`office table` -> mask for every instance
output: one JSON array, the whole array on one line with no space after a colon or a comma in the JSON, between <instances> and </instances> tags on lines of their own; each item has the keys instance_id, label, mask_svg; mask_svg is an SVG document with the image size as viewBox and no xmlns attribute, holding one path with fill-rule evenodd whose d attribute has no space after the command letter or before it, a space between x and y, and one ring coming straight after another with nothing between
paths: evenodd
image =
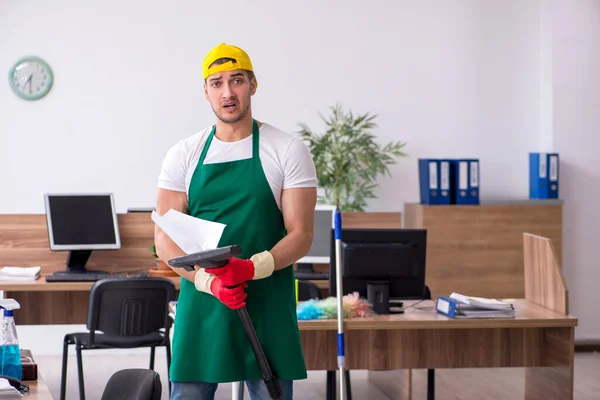
<instances>
[{"instance_id":1,"label":"office table","mask_svg":"<svg viewBox=\"0 0 600 400\"><path fill-rule=\"evenodd\" d=\"M400 398L395 391L411 394L411 369L440 368L483 368L524 367L526 376L525 399L573 399L574 330L578 320L568 313L568 292L558 259L549 239L524 233L525 299L508 300L515 303L516 318L506 319L486 319L466 320L452 319L422 307L433 303L422 302L408 309L404 314L351 319L345 321L346 368L369 370L369 379L385 392L392 393L392 398ZM308 370L337 370L337 320L317 320L313 321L299 321L300 333ZM12 293L38 291L72 291L88 292L93 283L48 283L41 279L34 282L1 282L0 289ZM399 381L406 383L398 387L389 387ZM22 308L15 316L32 310ZM173 278L177 288L180 278ZM391 375L395 380L381 378ZM407 308L412 304L406 301Z\"/></svg>"},{"instance_id":2,"label":"office table","mask_svg":"<svg viewBox=\"0 0 600 400\"><path fill-rule=\"evenodd\" d=\"M49 389L41 378L36 381L24 381L23 383L29 385L29 393L23 396L24 399L33 400L52 400L53 398Z\"/></svg>"},{"instance_id":3,"label":"office table","mask_svg":"<svg viewBox=\"0 0 600 400\"><path fill-rule=\"evenodd\" d=\"M573 399L574 328L577 324L577 319L524 299L509 299L515 306L516 318L502 319L453 319L435 312L433 301L405 302L407 309L404 314L382 315L366 318L347 319L344 323L346 368L352 370L369 370L369 380L392 398L409 398L411 391L411 378L410 369L525 367L526 380L525 399ZM337 370L337 320L299 321L301 338L308 370ZM402 385L392 386L395 382L402 382Z\"/></svg>"},{"instance_id":4,"label":"office table","mask_svg":"<svg viewBox=\"0 0 600 400\"><path fill-rule=\"evenodd\" d=\"M95 282L46 282L43 273L36 281L0 281L0 290L4 291L4 298L13 298L19 302L21 307L14 315L15 321L18 325L76 324L86 324L90 290ZM180 277L167 278L172 280L178 291L180 287Z\"/></svg>"},{"instance_id":5,"label":"office table","mask_svg":"<svg viewBox=\"0 0 600 400\"><path fill-rule=\"evenodd\" d=\"M424 301L417 304L405 301L406 313L349 319L344 322L346 368L369 370L369 380L392 398L411 398L411 369L525 367L525 399L573 399L574 335L577 319L568 313L568 292L559 261L550 239L531 234L523 233L525 299L508 299L515 307L515 318L479 319L453 319L435 312L432 301ZM337 370L337 320L317 320L312 321L300 321L300 333L308 370ZM427 302L430 309L421 309Z\"/></svg>"},{"instance_id":6,"label":"office table","mask_svg":"<svg viewBox=\"0 0 600 400\"><path fill-rule=\"evenodd\" d=\"M0 290L8 292L51 292L55 291L62 292L68 291L79 292L89 292L94 283L95 282L46 282L44 276L46 275L41 275L36 281L0 281ZM319 288L328 288L329 284L328 280L315 280L310 282L316 283ZM176 289L180 290L180 277L166 277L174 283Z\"/></svg>"},{"instance_id":7,"label":"office table","mask_svg":"<svg viewBox=\"0 0 600 400\"><path fill-rule=\"evenodd\" d=\"M18 325L74 324L84 324L86 320L90 290L94 282L46 282L43 273L36 281L0 281L0 290L4 291L4 297L15 298L20 304L22 308L15 313L15 320ZM328 287L328 280L314 280L318 287L322 289ZM178 292L180 288L180 277L168 277L174 284Z\"/></svg>"}]
</instances>

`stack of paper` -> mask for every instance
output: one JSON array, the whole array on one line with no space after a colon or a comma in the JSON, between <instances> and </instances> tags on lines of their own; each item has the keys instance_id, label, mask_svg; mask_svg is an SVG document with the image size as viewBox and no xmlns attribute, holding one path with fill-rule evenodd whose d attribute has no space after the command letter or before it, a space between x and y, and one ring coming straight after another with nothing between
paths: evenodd
<instances>
[{"instance_id":1,"label":"stack of paper","mask_svg":"<svg viewBox=\"0 0 600 400\"><path fill-rule=\"evenodd\" d=\"M203 251L217 248L221 237L226 226L225 224L199 219L172 209L170 209L162 216L156 212L152 212L151 217L154 222L187 254Z\"/></svg>"},{"instance_id":2,"label":"stack of paper","mask_svg":"<svg viewBox=\"0 0 600 400\"><path fill-rule=\"evenodd\" d=\"M7 266L0 269L0 280L5 281L33 281L39 278L41 269L39 266L33 267L19 267Z\"/></svg>"},{"instance_id":3,"label":"stack of paper","mask_svg":"<svg viewBox=\"0 0 600 400\"><path fill-rule=\"evenodd\" d=\"M448 298L441 296L437 298L436 309L437 311L453 318L514 318L514 306L510 303L500 300L469 296L456 293L452 293Z\"/></svg>"}]
</instances>

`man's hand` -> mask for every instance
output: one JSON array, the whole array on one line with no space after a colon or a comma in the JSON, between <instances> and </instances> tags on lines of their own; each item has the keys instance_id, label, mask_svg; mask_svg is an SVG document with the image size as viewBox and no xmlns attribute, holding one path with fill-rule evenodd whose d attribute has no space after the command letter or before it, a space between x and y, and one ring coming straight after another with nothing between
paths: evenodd
<instances>
[{"instance_id":1,"label":"man's hand","mask_svg":"<svg viewBox=\"0 0 600 400\"><path fill-rule=\"evenodd\" d=\"M222 280L217 278L212 281L211 286L211 290L212 294L224 304L230 308L236 310L245 306L246 304L245 300L247 296L244 290L248 286L246 283L230 288L226 287Z\"/></svg>"},{"instance_id":2,"label":"man's hand","mask_svg":"<svg viewBox=\"0 0 600 400\"><path fill-rule=\"evenodd\" d=\"M218 277L209 273L204 268L200 268L195 272L194 279L194 284L197 290L214 296L231 309L238 309L246 305L245 300L247 295L244 290L247 286L247 284L243 283L234 287L229 287Z\"/></svg>"},{"instance_id":3,"label":"man's hand","mask_svg":"<svg viewBox=\"0 0 600 400\"><path fill-rule=\"evenodd\" d=\"M265 251L254 255L249 259L242 259L233 257L228 259L228 263L224 267L212 268L206 272L218 276L225 286L232 286L240 284L249 280L261 279L269 276L273 273L274 267L274 261L272 256L269 251Z\"/></svg>"}]
</instances>

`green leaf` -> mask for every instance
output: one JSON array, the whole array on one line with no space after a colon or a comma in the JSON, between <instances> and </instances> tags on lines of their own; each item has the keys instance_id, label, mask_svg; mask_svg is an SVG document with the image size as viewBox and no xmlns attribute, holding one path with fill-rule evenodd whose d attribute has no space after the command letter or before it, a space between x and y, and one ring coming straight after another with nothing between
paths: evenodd
<instances>
[{"instance_id":1,"label":"green leaf","mask_svg":"<svg viewBox=\"0 0 600 400\"><path fill-rule=\"evenodd\" d=\"M382 145L378 143L372 130L378 127L375 121L377 116L368 112L363 114L356 115L350 110L345 112L340 104L330 107L330 114L325 116L319 112L320 119L324 122L325 128L323 133L315 132L302 122L298 124L300 128L298 134L308 147L312 155L317 172L318 186L323 191L323 195L319 196L318 202L337 205L344 211L363 211L367 204L367 200L376 198L375 192L378 176L391 176L389 166L396 163L396 158L408 156L403 150L407 143L399 141L393 141Z\"/></svg>"},{"instance_id":2,"label":"green leaf","mask_svg":"<svg viewBox=\"0 0 600 400\"><path fill-rule=\"evenodd\" d=\"M148 245L147 248L152 254L155 258L158 258L158 256L156 252L156 248L155 245Z\"/></svg>"}]
</instances>

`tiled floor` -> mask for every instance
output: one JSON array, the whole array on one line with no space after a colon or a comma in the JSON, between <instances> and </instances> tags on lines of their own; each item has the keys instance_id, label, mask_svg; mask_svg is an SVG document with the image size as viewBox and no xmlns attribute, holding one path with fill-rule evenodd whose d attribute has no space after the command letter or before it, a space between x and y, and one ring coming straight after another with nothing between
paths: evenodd
<instances>
[{"instance_id":1,"label":"tiled floor","mask_svg":"<svg viewBox=\"0 0 600 400\"><path fill-rule=\"evenodd\" d=\"M524 388L524 370L516 368L508 369L484 369L440 370L436 371L436 400L483 400L487 399L508 400L523 398ZM104 386L113 372L119 369L132 368L148 368L148 357L137 355L117 355L96 351L83 354L86 391L86 400L100 400ZM575 400L600 400L600 353L577 353L575 359ZM325 400L325 372L317 371L310 371L308 380L296 382L294 400ZM61 360L61 356L40 356L36 358L40 371L55 398L59 399ZM368 383L365 371L351 371L353 400L393 400ZM71 356L69 363L67 399L78 399L78 392L75 357ZM414 380L414 400L426 400L426 374L424 370L416 370ZM163 399L168 399L166 375L166 363L157 351L156 369L162 377L163 389ZM218 389L216 400L231 400L231 385L225 384ZM245 400L250 399L246 393Z\"/></svg>"}]
</instances>

